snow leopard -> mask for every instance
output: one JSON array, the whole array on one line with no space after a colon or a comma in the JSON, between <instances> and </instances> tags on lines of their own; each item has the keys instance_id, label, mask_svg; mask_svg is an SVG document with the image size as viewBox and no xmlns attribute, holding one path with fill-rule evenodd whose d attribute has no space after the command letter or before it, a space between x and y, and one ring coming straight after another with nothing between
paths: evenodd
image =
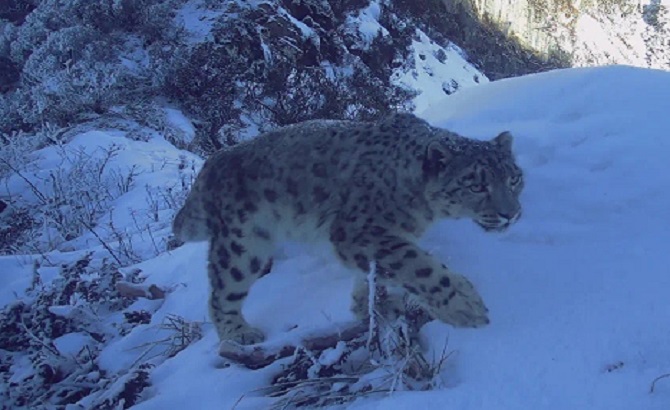
<instances>
[{"instance_id":1,"label":"snow leopard","mask_svg":"<svg viewBox=\"0 0 670 410\"><path fill-rule=\"evenodd\" d=\"M213 154L203 165L183 206L174 219L173 232L178 239L185 242L208 241L209 313L221 340L253 345L264 340L264 334L246 321L241 312L242 305L253 283L271 270L272 257L278 243L287 239L301 240L326 239L341 263L357 273L351 310L362 320L368 312L366 275L373 261L380 273L379 281L407 293L425 307L433 318L457 327L480 327L489 323L488 310L473 284L463 276L454 272L417 244L417 240L433 222L446 218L470 218L487 231L503 231L519 219L521 212L519 197L524 185L523 174L512 152L513 135L506 131L487 141L468 138L446 129L436 127L410 113L394 113L375 121L313 120L282 127Z\"/></svg>"}]
</instances>

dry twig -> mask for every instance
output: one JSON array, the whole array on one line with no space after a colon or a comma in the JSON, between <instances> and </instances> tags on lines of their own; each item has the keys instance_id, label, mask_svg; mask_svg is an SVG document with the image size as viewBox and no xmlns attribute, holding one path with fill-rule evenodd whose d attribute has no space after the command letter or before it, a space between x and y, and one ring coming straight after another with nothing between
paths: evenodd
<instances>
[{"instance_id":1,"label":"dry twig","mask_svg":"<svg viewBox=\"0 0 670 410\"><path fill-rule=\"evenodd\" d=\"M654 392L656 384L656 383L662 379L666 378L670 378L670 373L666 373L668 374L664 374L657 377L652 381L650 388L650 394Z\"/></svg>"}]
</instances>

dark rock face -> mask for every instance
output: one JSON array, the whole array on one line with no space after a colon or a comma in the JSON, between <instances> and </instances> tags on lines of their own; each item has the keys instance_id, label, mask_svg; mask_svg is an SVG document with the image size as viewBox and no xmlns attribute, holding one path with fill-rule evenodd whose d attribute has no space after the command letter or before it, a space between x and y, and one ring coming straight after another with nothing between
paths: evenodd
<instances>
[{"instance_id":1,"label":"dark rock face","mask_svg":"<svg viewBox=\"0 0 670 410\"><path fill-rule=\"evenodd\" d=\"M394 4L399 15L406 19L414 21L434 39L443 42L453 41L466 52L470 61L492 80L570 66L570 61L568 55L557 53L547 56L543 56L523 46L515 39L508 36L486 17L480 18L473 12L467 1L435 0L394 0Z\"/></svg>"},{"instance_id":2,"label":"dark rock face","mask_svg":"<svg viewBox=\"0 0 670 410\"><path fill-rule=\"evenodd\" d=\"M507 38L490 24L478 20L463 7L448 8L440 0L399 0L377 5L375 22L381 28L367 38L361 34L359 17L363 10L370 12L370 1L276 0L253 6L229 2L214 23L210 34L212 38L182 52L167 79L168 94L186 105L186 109L201 120L200 138L211 150L235 143L248 125L244 118L254 113L256 125L266 129L315 118L348 119L373 119L392 109L410 109L413 92L390 81L393 71L414 63L410 48L419 28L438 44L445 46L453 41L465 50L470 61L492 79L540 71L565 65L559 61L546 62ZM444 93L454 92L457 87L447 86Z\"/></svg>"},{"instance_id":3,"label":"dark rock face","mask_svg":"<svg viewBox=\"0 0 670 410\"><path fill-rule=\"evenodd\" d=\"M521 47L486 21L482 22L461 3L438 0L400 0L377 2L362 0L268 0L261 2L199 0L137 0L126 2L70 0L65 2L36 2L32 0L13 0L0 7L0 25L4 25L0 43L0 132L31 131L45 123L71 127L86 118L101 118L113 113L114 106L125 106L132 117L133 107L141 107L140 112L159 112L160 101L167 99L194 120L197 130L197 149L207 152L275 127L316 118L373 120L391 110L412 110L412 97L418 93L394 80L422 63L414 61L413 41L426 36L439 48L454 43L462 49L471 63L492 79L534 72L565 65L560 58L546 62ZM459 88L447 77L439 82L447 95ZM139 117L138 122L159 123L163 120Z\"/></svg>"},{"instance_id":4,"label":"dark rock face","mask_svg":"<svg viewBox=\"0 0 670 410\"><path fill-rule=\"evenodd\" d=\"M393 17L392 9L384 10L383 15L390 17L382 23L389 34L378 33L368 44L363 43L349 20L367 1L282 0L264 3L256 7L231 4L214 24L211 34L213 41L200 43L187 53L168 78L168 89L171 96L186 103L188 108L207 123L204 133L219 135L218 141L224 144L236 140L229 135L244 127L239 117L252 111L269 127L289 124L314 118L348 118L367 119L377 117L392 108L407 105L412 92L392 84L390 78L393 68L406 59L411 38L403 22Z\"/></svg>"}]
</instances>

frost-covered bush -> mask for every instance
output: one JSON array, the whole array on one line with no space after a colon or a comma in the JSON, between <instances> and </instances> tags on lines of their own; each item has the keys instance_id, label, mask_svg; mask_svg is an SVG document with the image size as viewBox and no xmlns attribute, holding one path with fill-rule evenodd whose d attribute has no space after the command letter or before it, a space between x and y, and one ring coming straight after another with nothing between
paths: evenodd
<instances>
[{"instance_id":1,"label":"frost-covered bush","mask_svg":"<svg viewBox=\"0 0 670 410\"><path fill-rule=\"evenodd\" d=\"M21 251L31 246L34 238L29 233L33 231L36 227L36 222L28 209L25 208L11 209L11 215L5 218L4 215L0 215L0 255L9 255L21 253Z\"/></svg>"},{"instance_id":2,"label":"frost-covered bush","mask_svg":"<svg viewBox=\"0 0 670 410\"><path fill-rule=\"evenodd\" d=\"M12 38L10 55L15 64L22 68L26 61L34 51L47 40L49 33L60 29L77 25L77 22L67 18L68 16L58 12L58 5L56 0L45 0L27 16L23 22L17 26Z\"/></svg>"},{"instance_id":3,"label":"frost-covered bush","mask_svg":"<svg viewBox=\"0 0 670 410\"><path fill-rule=\"evenodd\" d=\"M155 41L170 35L175 28L171 20L176 10L186 0L165 0L161 1L151 0L69 0L60 11L71 16L85 26L93 27L104 33L110 33L116 31L120 31L140 34L150 41Z\"/></svg>"},{"instance_id":4,"label":"frost-covered bush","mask_svg":"<svg viewBox=\"0 0 670 410\"><path fill-rule=\"evenodd\" d=\"M93 2L85 0L44 0L18 25L9 23L0 46L21 73L21 88L12 96L13 104L0 104L0 113L7 113L0 126L5 130L27 129L48 122L64 125L97 115L105 115L113 105L133 104L166 95L196 119L199 144L214 149L231 144L260 130L313 118L370 118L406 105L412 96L411 92L391 83L391 73L408 62L410 45L423 9L408 2L381 2L373 13L379 24L379 29L360 29L360 12L371 3L361 0L330 2L319 0L248 2L204 2L199 5L216 11L208 16L213 26L207 37L195 40L186 36L175 16L185 0L104 0ZM439 6L431 5L426 19L437 23Z\"/></svg>"},{"instance_id":5,"label":"frost-covered bush","mask_svg":"<svg viewBox=\"0 0 670 410\"><path fill-rule=\"evenodd\" d=\"M173 17L182 0L151 1L147 0L44 0L27 9L29 13L21 20L0 22L0 66L13 69L4 71L0 79L0 92L11 90L18 84L18 89L6 98L12 100L11 104L0 102L0 131L32 130L46 123L65 125L77 123L93 116L107 114L112 106L154 97L159 94L151 69L156 68L148 51L178 42L182 31L175 23Z\"/></svg>"},{"instance_id":6,"label":"frost-covered bush","mask_svg":"<svg viewBox=\"0 0 670 410\"><path fill-rule=\"evenodd\" d=\"M12 57L16 63L22 65L30 55L33 49L37 49L48 37L49 33L70 27L85 27L101 33L100 37L115 33L135 33L151 41L155 41L169 35L173 35L176 28L171 19L175 9L185 1L181 0L165 0L161 1L145 0L42 0L38 6L28 14L24 22L18 26L15 42L12 46Z\"/></svg>"},{"instance_id":7,"label":"frost-covered bush","mask_svg":"<svg viewBox=\"0 0 670 410\"><path fill-rule=\"evenodd\" d=\"M0 135L3 131L7 131L10 136L12 131L16 131L22 128L23 120L20 109L24 105L21 100L27 100L26 96L21 91L17 91L4 94L0 93Z\"/></svg>"},{"instance_id":8,"label":"frost-covered bush","mask_svg":"<svg viewBox=\"0 0 670 410\"><path fill-rule=\"evenodd\" d=\"M64 124L72 122L83 113L92 113L102 114L112 105L121 101L126 87L131 85L132 73L117 61L119 55L110 39L101 38L100 33L90 28L78 26L65 28L50 33L46 41L29 56L23 70L23 79L29 99L28 105L23 107L24 119L27 123L38 124L48 121Z\"/></svg>"},{"instance_id":9,"label":"frost-covered bush","mask_svg":"<svg viewBox=\"0 0 670 410\"><path fill-rule=\"evenodd\" d=\"M425 310L405 298L404 314L396 315L383 308L390 300L385 288L377 285L373 295L376 308L371 311L370 323L360 323L340 329L331 334L317 334L307 337L296 346L232 346L224 345L221 355L250 369L258 369L281 361L280 371L274 374L269 386L257 390L265 395L277 398L272 407L277 409L302 407L313 408L344 404L366 396L412 390L431 390L441 385L440 374L449 355L446 344L441 352L431 359L427 358L417 336L419 329L431 319Z\"/></svg>"},{"instance_id":10,"label":"frost-covered bush","mask_svg":"<svg viewBox=\"0 0 670 410\"><path fill-rule=\"evenodd\" d=\"M334 6L324 1L307 0L296 2L267 2L256 7L237 4L228 3L233 18L224 12L211 30L212 39L178 51L164 79L165 89L169 96L182 102L189 113L202 121L201 132L214 148L235 142L246 127L265 129L314 118L367 118L404 105L410 100L411 93L390 83L391 61L401 61L408 52L409 41L381 33L371 44L359 44L347 22L348 17L364 4L360 2L339 2Z\"/></svg>"},{"instance_id":11,"label":"frost-covered bush","mask_svg":"<svg viewBox=\"0 0 670 410\"><path fill-rule=\"evenodd\" d=\"M142 390L150 385L149 372L153 365L149 357L140 358L131 366L120 373L112 373L101 367L98 359L103 348L116 338L126 335L135 327L149 323L152 312L127 310L133 301L118 291L121 280L138 282L139 270L123 275L117 265L107 260L94 258L91 252L57 266L50 265L46 260L34 263L32 282L24 295L0 310L0 401L5 408L23 408L40 409L63 408L69 404L77 404L77 408L115 409L128 408L139 401ZM175 341L170 351L174 355L198 337L199 325L172 317L174 323L168 333ZM46 281L42 272L57 269L54 279ZM159 351L164 361L168 351Z\"/></svg>"},{"instance_id":12,"label":"frost-covered bush","mask_svg":"<svg viewBox=\"0 0 670 410\"><path fill-rule=\"evenodd\" d=\"M168 96L179 101L188 112L206 123L204 132L211 135L216 135L220 128L227 124L229 129L239 129L241 125L239 119L241 112L240 107L234 103L239 97L240 91L236 79L244 75L246 70L235 64L236 57L227 52L224 48L208 42L197 46L191 50L184 48L179 50L170 68L170 72L166 74L164 89Z\"/></svg>"},{"instance_id":13,"label":"frost-covered bush","mask_svg":"<svg viewBox=\"0 0 670 410\"><path fill-rule=\"evenodd\" d=\"M18 23L20 24L30 12L36 8L40 0L4 0L0 4L0 19L5 19L11 22Z\"/></svg>"},{"instance_id":14,"label":"frost-covered bush","mask_svg":"<svg viewBox=\"0 0 670 410\"><path fill-rule=\"evenodd\" d=\"M12 227L11 232L16 235L19 227L29 230L22 232L10 249L20 249L26 252L40 252L54 249L60 244L78 237L85 232L92 231L97 225L99 218L110 211L112 201L133 188L138 171L134 168L122 170L110 166L110 163L120 150L118 146L112 146L92 152L88 152L82 149L72 149L65 145L60 146L55 150L62 165L39 177L33 176L31 170L26 168L29 156L36 147L42 144L58 144L59 131L53 130L51 132L34 136L17 135L7 140L0 155L0 182L11 177L25 182L34 199L26 201L16 193L7 193L16 196L13 201L18 209L32 209L23 222ZM19 243L25 244L29 248L17 247Z\"/></svg>"},{"instance_id":15,"label":"frost-covered bush","mask_svg":"<svg viewBox=\"0 0 670 410\"><path fill-rule=\"evenodd\" d=\"M316 118L334 118L353 117L356 112L347 112L348 100L345 96L347 88L347 77L334 73L329 77L321 68L286 66L273 70L267 84L251 86L245 91L245 102L269 123L281 126Z\"/></svg>"}]
</instances>

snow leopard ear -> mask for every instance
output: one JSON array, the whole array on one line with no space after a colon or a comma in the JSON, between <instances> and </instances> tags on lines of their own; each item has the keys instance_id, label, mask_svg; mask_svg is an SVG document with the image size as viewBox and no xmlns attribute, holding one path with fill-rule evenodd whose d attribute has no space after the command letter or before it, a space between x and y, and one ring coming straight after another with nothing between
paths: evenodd
<instances>
[{"instance_id":1,"label":"snow leopard ear","mask_svg":"<svg viewBox=\"0 0 670 410\"><path fill-rule=\"evenodd\" d=\"M494 138L493 137L492 143L503 150L511 152L513 138L512 134L508 131L504 131Z\"/></svg>"},{"instance_id":2,"label":"snow leopard ear","mask_svg":"<svg viewBox=\"0 0 670 410\"><path fill-rule=\"evenodd\" d=\"M442 141L431 141L427 147L425 157L423 163L423 167L424 175L429 176L435 176L445 170L449 161L453 158L453 154Z\"/></svg>"}]
</instances>

